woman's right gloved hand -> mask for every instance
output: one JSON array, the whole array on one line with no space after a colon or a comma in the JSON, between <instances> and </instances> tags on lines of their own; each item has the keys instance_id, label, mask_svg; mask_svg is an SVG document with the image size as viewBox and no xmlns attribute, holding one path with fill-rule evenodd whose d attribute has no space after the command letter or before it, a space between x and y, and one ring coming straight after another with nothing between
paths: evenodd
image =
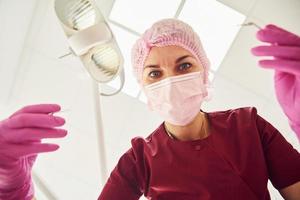
<instances>
[{"instance_id":1,"label":"woman's right gloved hand","mask_svg":"<svg viewBox=\"0 0 300 200\"><path fill-rule=\"evenodd\" d=\"M31 178L31 170L38 153L47 152L51 152L56 150L60 147L55 144L50 144L42 143L41 140L45 138L60 138L66 136L67 130L55 128L63 125L65 122L64 118L54 116L51 114L60 110L60 106L56 104L40 104L36 105L26 106L13 114L8 118L0 122L0 200L31 200L34 195L34 190Z\"/></svg>"}]
</instances>

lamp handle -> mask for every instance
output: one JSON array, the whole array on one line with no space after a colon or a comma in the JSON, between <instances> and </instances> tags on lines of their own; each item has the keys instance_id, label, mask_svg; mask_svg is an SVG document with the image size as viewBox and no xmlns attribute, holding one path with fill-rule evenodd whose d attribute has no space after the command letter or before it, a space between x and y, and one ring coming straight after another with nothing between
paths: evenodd
<instances>
[{"instance_id":1,"label":"lamp handle","mask_svg":"<svg viewBox=\"0 0 300 200\"><path fill-rule=\"evenodd\" d=\"M118 90L112 93L104 93L100 92L100 95L105 96L112 96L118 93L123 89L125 81L125 75L124 68L122 68L120 74L118 75L120 78L120 86Z\"/></svg>"}]
</instances>

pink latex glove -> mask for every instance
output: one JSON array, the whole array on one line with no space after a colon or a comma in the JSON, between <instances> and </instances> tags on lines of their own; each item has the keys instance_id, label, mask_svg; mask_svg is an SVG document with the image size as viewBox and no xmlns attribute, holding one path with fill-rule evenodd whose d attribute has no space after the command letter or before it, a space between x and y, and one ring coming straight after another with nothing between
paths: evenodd
<instances>
[{"instance_id":1,"label":"pink latex glove","mask_svg":"<svg viewBox=\"0 0 300 200\"><path fill-rule=\"evenodd\" d=\"M273 59L263 60L259 60L259 65L264 68L269 68L275 70L275 74L274 78L275 88L277 99L284 112L289 119L289 123L291 127L295 132L300 142L300 37L277 26L270 24L257 32L256 36L260 41L269 43L271 45L265 46L259 46L251 49L252 53L257 56L273 56Z\"/></svg>"},{"instance_id":2,"label":"pink latex glove","mask_svg":"<svg viewBox=\"0 0 300 200\"><path fill-rule=\"evenodd\" d=\"M0 121L0 200L31 200L34 195L34 190L31 178L31 170L38 153L55 151L60 147L55 144L49 144L41 143L41 139L46 138L58 138L66 136L67 132L66 130L54 128L63 125L66 121L62 118L51 115L51 113L56 112L60 110L60 106L55 104L43 104L39 105L33 105L25 107L16 112L7 119Z\"/></svg>"}]
</instances>

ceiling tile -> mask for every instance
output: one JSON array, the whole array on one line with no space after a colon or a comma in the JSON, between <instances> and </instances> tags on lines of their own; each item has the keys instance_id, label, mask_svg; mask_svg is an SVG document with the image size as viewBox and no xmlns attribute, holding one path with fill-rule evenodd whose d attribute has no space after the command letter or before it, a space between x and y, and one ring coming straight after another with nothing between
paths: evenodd
<instances>
[{"instance_id":1,"label":"ceiling tile","mask_svg":"<svg viewBox=\"0 0 300 200\"><path fill-rule=\"evenodd\" d=\"M251 12L252 9L255 4L255 2L258 0L245 0L241 1L237 0L216 0L238 11L245 15L246 15L250 12Z\"/></svg>"},{"instance_id":2,"label":"ceiling tile","mask_svg":"<svg viewBox=\"0 0 300 200\"><path fill-rule=\"evenodd\" d=\"M258 95L263 97L268 98L272 95L274 91L273 86L273 71L271 70L264 69L258 66L258 60L262 58L260 58L252 55L250 50L254 47L263 44L257 40L255 36L257 28L253 26L249 27L248 26L240 29L240 30L231 47L227 53L217 73L223 76L239 85L244 88L250 90ZM248 19L248 20L258 22L255 18Z\"/></svg>"},{"instance_id":3,"label":"ceiling tile","mask_svg":"<svg viewBox=\"0 0 300 200\"><path fill-rule=\"evenodd\" d=\"M203 107L203 108L207 109L211 111L217 110L221 110L232 109L240 107L245 107L252 106L257 107L257 109L263 108L267 103L268 103L266 98L261 97L254 93L244 88L232 81L226 78L225 78L219 74L216 74L214 80L212 84L213 88L212 94L212 98L209 102L204 102Z\"/></svg>"},{"instance_id":4,"label":"ceiling tile","mask_svg":"<svg viewBox=\"0 0 300 200\"><path fill-rule=\"evenodd\" d=\"M254 17L264 22L260 25L262 26L266 24L272 23L282 27L300 34L300 25L299 21L300 17L300 1L298 0L287 0L283 2L279 0L265 0L261 1L257 1L255 7L251 13L249 13L249 17Z\"/></svg>"}]
</instances>

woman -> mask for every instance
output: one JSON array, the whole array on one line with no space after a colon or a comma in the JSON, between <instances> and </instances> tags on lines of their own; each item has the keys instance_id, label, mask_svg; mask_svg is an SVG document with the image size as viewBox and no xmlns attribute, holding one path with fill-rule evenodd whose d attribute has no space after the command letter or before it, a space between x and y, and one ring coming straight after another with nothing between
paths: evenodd
<instances>
[{"instance_id":1,"label":"woman","mask_svg":"<svg viewBox=\"0 0 300 200\"><path fill-rule=\"evenodd\" d=\"M110 176L99 197L100 200L132 200L139 199L141 195L153 200L159 200L238 199L248 200L259 199L266 200L270 198L267 186L268 178L285 199L300 199L300 155L271 124L258 115L255 108L250 107L214 112L206 112L200 109L202 102L209 97L209 83L208 76L209 62L201 45L199 38L190 26L181 21L173 19L164 19L156 23L144 33L134 46L132 52L134 71L137 79L147 97L149 108L159 113L166 120L146 138L137 137L132 139L132 147L123 154ZM65 123L62 118L47 115L60 109L59 105L36 105L24 108L0 123L0 134L1 154L0 174L4 181L0 181L0 196L4 199L32 199L33 193L30 171L36 157L36 153L54 151L59 147L53 144L41 144L40 139L47 137L65 137L66 131L54 128ZM261 40L270 40L270 34L273 41L267 41L275 44L271 50L267 47L261 47L253 49L253 53L257 55L272 55L280 57L274 61L263 61L261 65L276 68L276 90L278 99L291 124L294 131L299 135L298 123L299 106L296 101L291 105L289 101L299 99L298 90L294 86L293 99L289 96L285 85L288 79L289 87L299 84L299 73L294 74L296 66L294 58L290 63L288 59L300 55L296 54L281 57L276 49L284 40L295 46L300 46L300 38L275 26L267 26L264 30L260 31L258 35ZM280 66L278 62L285 64L289 70L280 71ZM45 130L43 137L35 131ZM274 39L280 35L279 42ZM27 132L23 130L27 126ZM17 144L21 141L23 145Z\"/></svg>"}]
</instances>

